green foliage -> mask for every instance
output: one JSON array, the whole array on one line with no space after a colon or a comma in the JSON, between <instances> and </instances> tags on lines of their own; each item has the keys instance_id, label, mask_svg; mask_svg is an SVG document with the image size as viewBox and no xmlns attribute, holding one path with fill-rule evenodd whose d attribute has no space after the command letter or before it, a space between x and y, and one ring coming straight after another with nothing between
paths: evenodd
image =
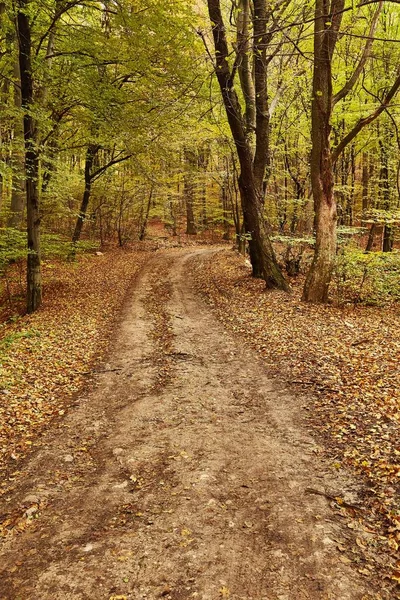
<instances>
[{"instance_id":1,"label":"green foliage","mask_svg":"<svg viewBox=\"0 0 400 600\"><path fill-rule=\"evenodd\" d=\"M0 273L3 273L6 267L11 263L18 262L26 258L28 252L26 245L26 233L13 228L0 228Z\"/></svg>"},{"instance_id":2,"label":"green foliage","mask_svg":"<svg viewBox=\"0 0 400 600\"><path fill-rule=\"evenodd\" d=\"M338 303L360 303L368 305L382 305L400 300L400 252L396 251L389 253L378 252L366 253L354 247L350 246L343 249L338 253L333 282L333 294Z\"/></svg>"},{"instance_id":3,"label":"green foliage","mask_svg":"<svg viewBox=\"0 0 400 600\"><path fill-rule=\"evenodd\" d=\"M28 252L26 244L26 236L25 232L12 228L0 228L0 273L4 273L8 266L13 263L18 263L26 259ZM48 233L42 234L42 253L44 258L58 258L66 260L71 256L71 242L64 239L59 235ZM74 246L75 254L91 251L97 248L97 244L89 241L82 241Z\"/></svg>"},{"instance_id":4,"label":"green foliage","mask_svg":"<svg viewBox=\"0 0 400 600\"><path fill-rule=\"evenodd\" d=\"M306 269L311 259L311 251L315 243L315 239L312 237L299 237L291 236L278 235L270 237L274 244L277 254L279 262L289 276L297 276Z\"/></svg>"},{"instance_id":5,"label":"green foliage","mask_svg":"<svg viewBox=\"0 0 400 600\"><path fill-rule=\"evenodd\" d=\"M315 244L315 238L311 236L305 236L301 237L281 235L270 236L273 242L279 242L283 243L287 247L295 248L300 245L307 245L312 248Z\"/></svg>"},{"instance_id":6,"label":"green foliage","mask_svg":"<svg viewBox=\"0 0 400 600\"><path fill-rule=\"evenodd\" d=\"M337 229L337 237L338 245L340 246L344 244L348 244L349 240L353 239L357 236L364 234L366 232L366 228L361 227L339 226Z\"/></svg>"},{"instance_id":7,"label":"green foliage","mask_svg":"<svg viewBox=\"0 0 400 600\"><path fill-rule=\"evenodd\" d=\"M4 352L9 349L16 340L23 339L40 338L40 332L33 328L25 330L21 331L16 331L4 337L0 341L0 357Z\"/></svg>"},{"instance_id":8,"label":"green foliage","mask_svg":"<svg viewBox=\"0 0 400 600\"><path fill-rule=\"evenodd\" d=\"M365 223L391 224L400 223L400 210L396 208L392 210L376 209L370 209L365 219L364 218Z\"/></svg>"},{"instance_id":9,"label":"green foliage","mask_svg":"<svg viewBox=\"0 0 400 600\"><path fill-rule=\"evenodd\" d=\"M44 233L41 238L42 244L42 255L44 259L58 258L64 260L69 260L71 256L72 250L74 255L92 251L98 248L98 244L89 240L79 241L78 243L74 244L68 240L63 239L62 237L56 234Z\"/></svg>"}]
</instances>

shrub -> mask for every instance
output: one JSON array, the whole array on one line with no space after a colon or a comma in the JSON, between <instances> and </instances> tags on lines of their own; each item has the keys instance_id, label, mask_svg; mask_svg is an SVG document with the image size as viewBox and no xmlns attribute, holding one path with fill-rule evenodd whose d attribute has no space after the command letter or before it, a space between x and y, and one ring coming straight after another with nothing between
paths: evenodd
<instances>
[{"instance_id":1,"label":"shrub","mask_svg":"<svg viewBox=\"0 0 400 600\"><path fill-rule=\"evenodd\" d=\"M26 236L25 232L12 228L0 228L0 274L4 274L5 270L9 264L19 262L27 257Z\"/></svg>"},{"instance_id":2,"label":"shrub","mask_svg":"<svg viewBox=\"0 0 400 600\"><path fill-rule=\"evenodd\" d=\"M315 243L314 237L309 237L300 238L281 235L271 237L277 252L278 261L281 267L284 268L289 276L296 276L305 271L309 265L309 260L312 254L311 251Z\"/></svg>"},{"instance_id":3,"label":"shrub","mask_svg":"<svg viewBox=\"0 0 400 600\"><path fill-rule=\"evenodd\" d=\"M382 305L400 300L400 252L394 251L390 253L376 252L366 253L359 249L351 246L340 248L337 258L333 281L333 294L338 303L362 303L368 305Z\"/></svg>"}]
</instances>

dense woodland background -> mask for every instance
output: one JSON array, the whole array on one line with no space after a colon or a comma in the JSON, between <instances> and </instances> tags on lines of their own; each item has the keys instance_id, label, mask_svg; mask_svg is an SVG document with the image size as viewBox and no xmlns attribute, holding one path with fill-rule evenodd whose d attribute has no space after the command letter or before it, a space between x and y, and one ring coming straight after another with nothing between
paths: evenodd
<instances>
[{"instance_id":1,"label":"dense woodland background","mask_svg":"<svg viewBox=\"0 0 400 600\"><path fill-rule=\"evenodd\" d=\"M242 252L248 244L254 275L265 279L268 287L289 288L281 270L292 276L309 269L303 299L317 302L326 301L332 276L338 278L348 300L378 301L376 290L364 295L365 282L378 287L384 301L398 298L399 261L397 253L400 190L399 73L399 6L395 1L348 3L341 0L306 2L283 0L271 4L264 1L154 2L139 3L132 0L98 2L18 0L1 2L1 49L0 266L7 285L9 267L28 259L28 313L36 309L41 301L40 258L58 254L72 259L79 250L117 242L121 246L146 238L148 222L158 223L163 236L205 236L213 241L232 240Z\"/></svg>"},{"instance_id":2,"label":"dense woodland background","mask_svg":"<svg viewBox=\"0 0 400 600\"><path fill-rule=\"evenodd\" d=\"M400 541L398 429L400 410L398 301L400 297L399 225L400 221L400 4L396 1L199 0L195 1L77 0L0 0L0 472L0 495L21 475L19 461L38 445L46 425L64 414L107 347L113 323L138 272L154 249L166 246L225 243L205 260L192 263L193 282L240 344L245 338L263 360L269 374L277 374L306 396L309 421L334 469L351 469L364 483L363 509L337 504L342 511L350 510L369 541L360 543L350 556L363 577L379 570L389 591L378 598L393 598L400 579L398 552ZM0 538L13 525L0 522ZM271 295L265 287L279 289Z\"/></svg>"}]
</instances>

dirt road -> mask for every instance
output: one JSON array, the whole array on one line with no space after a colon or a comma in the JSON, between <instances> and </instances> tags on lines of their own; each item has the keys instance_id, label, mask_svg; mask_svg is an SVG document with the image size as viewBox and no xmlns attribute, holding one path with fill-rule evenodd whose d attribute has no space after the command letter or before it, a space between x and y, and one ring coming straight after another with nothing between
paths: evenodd
<instances>
[{"instance_id":1,"label":"dirt road","mask_svg":"<svg viewBox=\"0 0 400 600\"><path fill-rule=\"evenodd\" d=\"M334 477L315 453L316 444L300 423L301 402L268 378L256 354L226 332L193 289L190 276L191 260L201 261L210 249L157 252L143 269L124 312L108 361L97 375L93 391L77 400L76 406L44 438L42 447L26 466L15 492L0 505L0 514L15 514L14 530L3 545L0 555L0 600L72 600L147 599L250 600L360 600L365 592L363 578L345 562L337 547L351 532L321 495L306 492L310 489L345 489L349 484Z\"/></svg>"}]
</instances>

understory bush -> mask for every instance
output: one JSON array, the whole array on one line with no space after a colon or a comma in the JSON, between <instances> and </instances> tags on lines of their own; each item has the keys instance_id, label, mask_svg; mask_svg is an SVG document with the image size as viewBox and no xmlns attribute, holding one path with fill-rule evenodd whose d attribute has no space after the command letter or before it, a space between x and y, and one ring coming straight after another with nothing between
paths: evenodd
<instances>
[{"instance_id":1,"label":"understory bush","mask_svg":"<svg viewBox=\"0 0 400 600\"><path fill-rule=\"evenodd\" d=\"M400 251L386 252L365 252L353 246L345 246L340 249L337 257L333 280L332 291L334 299L339 303L360 303L368 305L382 305L400 300Z\"/></svg>"},{"instance_id":2,"label":"understory bush","mask_svg":"<svg viewBox=\"0 0 400 600\"><path fill-rule=\"evenodd\" d=\"M5 298L7 305L12 306L12 297L25 294L25 272L26 259L28 254L27 241L25 232L14 228L5 228L0 228L0 297ZM51 233L42 233L41 238L41 253L44 260L54 259L63 260L70 260L78 254L94 250L99 246L95 243L86 240L73 245L71 241L63 239L62 237Z\"/></svg>"},{"instance_id":3,"label":"understory bush","mask_svg":"<svg viewBox=\"0 0 400 600\"><path fill-rule=\"evenodd\" d=\"M278 262L281 268L284 269L289 276L294 277L306 271L311 261L312 255L312 249L315 243L314 237L294 237L282 235L277 235L271 237L275 249L277 253Z\"/></svg>"},{"instance_id":4,"label":"understory bush","mask_svg":"<svg viewBox=\"0 0 400 600\"><path fill-rule=\"evenodd\" d=\"M16 228L0 228L0 275L4 275L5 270L10 264L14 264L25 260L28 254L26 236L25 232L17 229ZM90 251L96 249L98 244L88 241L82 241L72 246L72 243L58 235L50 233L42 233L41 238L41 254L44 259L58 258L63 259L68 259L71 255L71 249L74 248L74 254Z\"/></svg>"}]
</instances>

